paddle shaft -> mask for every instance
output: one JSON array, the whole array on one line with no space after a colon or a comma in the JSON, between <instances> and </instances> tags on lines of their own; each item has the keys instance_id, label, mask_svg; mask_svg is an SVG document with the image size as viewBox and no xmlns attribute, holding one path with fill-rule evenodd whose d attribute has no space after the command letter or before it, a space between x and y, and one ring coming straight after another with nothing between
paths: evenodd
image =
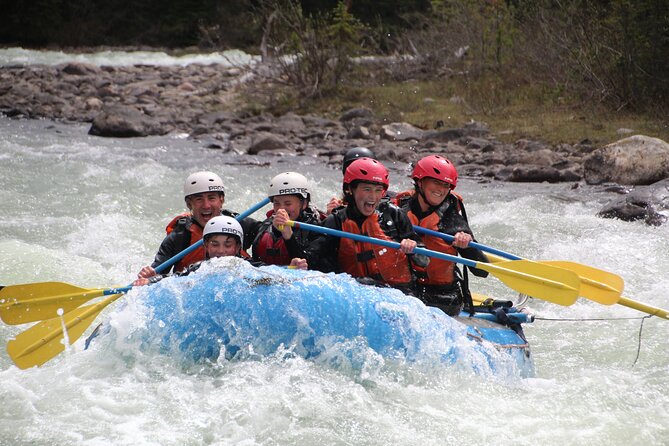
<instances>
[{"instance_id":1,"label":"paddle shaft","mask_svg":"<svg viewBox=\"0 0 669 446\"><path fill-rule=\"evenodd\" d=\"M322 226L318 226L306 223L294 221L288 223L289 225L311 231L333 236L352 239L356 241L370 243L395 249L400 249L400 243L392 241L374 238L358 234L350 233L329 228ZM423 255L465 265L473 268L477 267L478 263L468 259L422 248L417 247L413 249L413 254Z\"/></svg>"},{"instance_id":2,"label":"paddle shaft","mask_svg":"<svg viewBox=\"0 0 669 446\"><path fill-rule=\"evenodd\" d=\"M413 253L452 262L487 271L495 275L507 285L523 293L564 305L570 305L576 300L578 293L578 278L574 273L561 269L538 264L533 265L523 260L509 262L503 267L486 263L477 262L464 258L422 248L414 248ZM400 249L400 244L396 242L374 238L301 222L289 221L288 225L307 230L333 236L347 238L357 241L375 244L394 249ZM528 267L538 271L539 275L530 274L526 272ZM555 297L551 295L551 291L555 293Z\"/></svg>"},{"instance_id":3,"label":"paddle shaft","mask_svg":"<svg viewBox=\"0 0 669 446\"><path fill-rule=\"evenodd\" d=\"M655 316L665 319L669 320L669 311L656 307L645 304L625 297L621 297L618 304Z\"/></svg>"},{"instance_id":4,"label":"paddle shaft","mask_svg":"<svg viewBox=\"0 0 669 446\"><path fill-rule=\"evenodd\" d=\"M471 241L467 246L486 252L492 253L510 260L522 260L522 258L506 252ZM417 233L437 237L447 241L452 242L456 239L454 236L436 231L416 225L414 225L413 228Z\"/></svg>"}]
</instances>

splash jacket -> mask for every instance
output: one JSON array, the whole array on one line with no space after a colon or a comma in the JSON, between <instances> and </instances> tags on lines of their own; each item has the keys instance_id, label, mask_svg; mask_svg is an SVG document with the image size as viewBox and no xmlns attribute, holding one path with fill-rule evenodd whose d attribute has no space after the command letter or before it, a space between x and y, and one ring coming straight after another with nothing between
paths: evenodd
<instances>
[{"instance_id":1,"label":"splash jacket","mask_svg":"<svg viewBox=\"0 0 669 446\"><path fill-rule=\"evenodd\" d=\"M427 263L423 256L407 256L400 251L365 242L359 242L349 239L326 235L320 235L306 250L308 263L315 269L325 272L346 272L355 277L368 277L402 289L412 283L412 275L413 261L407 257L414 257L415 263ZM323 222L323 226L333 229L398 242L408 237L422 244L419 237L413 230L411 223L398 207L386 201L382 201L371 216L366 217L359 212L355 205L351 204L337 210Z\"/></svg>"},{"instance_id":2,"label":"splash jacket","mask_svg":"<svg viewBox=\"0 0 669 446\"><path fill-rule=\"evenodd\" d=\"M280 231L272 226L272 221L273 209L267 213L267 219L261 224L257 235L253 241L252 246L252 255L254 260L258 260L270 265L289 265L292 258L306 258L305 249L312 241L318 237L317 233L297 228L293 228L293 232L291 238L287 240L284 239ZM320 225L325 216L316 209L308 206L298 217L297 221L316 225Z\"/></svg>"},{"instance_id":3,"label":"splash jacket","mask_svg":"<svg viewBox=\"0 0 669 446\"><path fill-rule=\"evenodd\" d=\"M193 244L202 239L203 228L193 219L191 213L183 213L172 219L165 229L167 234L162 242L151 266L155 268L169 259L186 249ZM247 217L240 222L245 234L243 248L247 250L251 242L258 232L261 222ZM200 247L179 261L170 269L164 272L174 271L175 272L182 271L189 265L199 261L204 260L204 248ZM235 217L239 214L226 210L222 210L220 214Z\"/></svg>"}]
</instances>

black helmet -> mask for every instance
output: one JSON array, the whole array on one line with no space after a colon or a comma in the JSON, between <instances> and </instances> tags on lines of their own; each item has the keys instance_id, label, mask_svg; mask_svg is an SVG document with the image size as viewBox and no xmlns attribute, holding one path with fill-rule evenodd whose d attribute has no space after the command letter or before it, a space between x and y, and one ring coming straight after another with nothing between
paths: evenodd
<instances>
[{"instance_id":1,"label":"black helmet","mask_svg":"<svg viewBox=\"0 0 669 446\"><path fill-rule=\"evenodd\" d=\"M369 149L365 147L356 147L348 150L345 154L343 158L342 165L342 173L345 173L347 168L351 163L357 159L365 157L370 158L375 160L377 159L373 152Z\"/></svg>"}]
</instances>

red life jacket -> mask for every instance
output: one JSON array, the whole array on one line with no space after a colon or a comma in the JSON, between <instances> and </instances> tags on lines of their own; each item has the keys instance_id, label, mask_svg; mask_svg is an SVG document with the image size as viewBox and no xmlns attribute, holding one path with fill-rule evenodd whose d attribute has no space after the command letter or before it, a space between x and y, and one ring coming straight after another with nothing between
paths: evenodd
<instances>
[{"instance_id":1,"label":"red life jacket","mask_svg":"<svg viewBox=\"0 0 669 446\"><path fill-rule=\"evenodd\" d=\"M273 232L271 224L261 235L257 241L253 246L253 252L256 258L269 265L289 265L291 261L285 242L282 236L276 237Z\"/></svg>"},{"instance_id":2,"label":"red life jacket","mask_svg":"<svg viewBox=\"0 0 669 446\"><path fill-rule=\"evenodd\" d=\"M405 285L409 283L412 277L406 255L399 250L388 248L365 242L358 242L345 238L341 238L339 246L338 260L341 270L355 277L368 277L386 282L390 285ZM355 234L363 234L371 237L385 240L394 241L384 233L378 220L379 214L375 212L364 220L361 230L353 220L345 219L342 223L342 231Z\"/></svg>"},{"instance_id":3,"label":"red life jacket","mask_svg":"<svg viewBox=\"0 0 669 446\"><path fill-rule=\"evenodd\" d=\"M199 225L192 221L190 213L183 213L173 218L166 228L166 233L169 234L175 229L178 224L183 224L183 219L188 219L187 225L187 229L190 233L189 247L201 240L203 236L203 230ZM203 246L201 246L185 256L174 265L174 272L180 272L184 270L190 265L205 259L205 251Z\"/></svg>"}]
</instances>

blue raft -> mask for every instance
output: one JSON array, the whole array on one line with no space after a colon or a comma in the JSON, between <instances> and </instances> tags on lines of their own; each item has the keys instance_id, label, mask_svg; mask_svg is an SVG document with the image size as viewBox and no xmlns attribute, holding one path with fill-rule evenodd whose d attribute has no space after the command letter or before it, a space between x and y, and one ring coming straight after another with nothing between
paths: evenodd
<instances>
[{"instance_id":1,"label":"blue raft","mask_svg":"<svg viewBox=\"0 0 669 446\"><path fill-rule=\"evenodd\" d=\"M171 277L151 286L139 288L127 297L133 304L116 311L121 321L123 311L144 312L142 323L122 331L138 343L143 351L157 351L187 362L233 360L246 357L262 357L284 352L325 363L361 367L371 356L382 360L431 366L458 365L482 373L498 375L532 376L534 372L527 341L509 326L529 321L524 313L508 313L510 325L501 325L494 314L480 313L452 318L435 308L427 307L418 300L393 289L363 286L346 274L322 274L317 272L290 270L276 266L256 268L238 258L219 258L206 263L195 273L185 277Z\"/></svg>"}]
</instances>

